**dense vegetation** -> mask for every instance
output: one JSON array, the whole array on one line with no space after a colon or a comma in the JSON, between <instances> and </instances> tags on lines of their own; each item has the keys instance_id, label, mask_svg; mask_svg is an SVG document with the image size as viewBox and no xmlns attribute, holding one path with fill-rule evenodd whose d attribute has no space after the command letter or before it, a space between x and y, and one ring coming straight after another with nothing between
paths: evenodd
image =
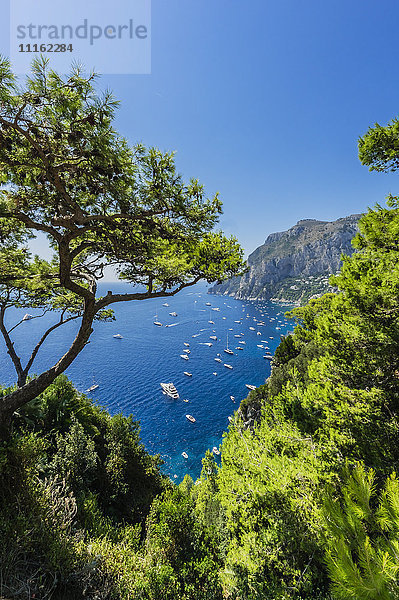
<instances>
[{"instance_id":1,"label":"dense vegetation","mask_svg":"<svg viewBox=\"0 0 399 600\"><path fill-rule=\"evenodd\" d=\"M178 487L161 474L159 457L151 457L140 444L138 423L120 415L112 416L78 393L63 375L15 414L10 437L0 446L0 595L6 598L194 600L326 600L332 596L344 600L393 600L399 597L399 485L395 474L399 458L399 198L390 197L387 209L377 206L362 217L354 245L358 252L344 261L341 273L330 282L340 290L292 311L297 323L294 333L283 339L276 352L271 378L244 401L224 437L221 468L217 467L209 451L204 458L201 477L195 484L188 475ZM372 128L360 142L362 161L381 171L383 156L394 169L399 155L396 121L387 130L387 136ZM256 411L255 425L246 426L244 416L249 410ZM372 146L382 139L385 145L382 152Z\"/></svg>"}]
</instances>

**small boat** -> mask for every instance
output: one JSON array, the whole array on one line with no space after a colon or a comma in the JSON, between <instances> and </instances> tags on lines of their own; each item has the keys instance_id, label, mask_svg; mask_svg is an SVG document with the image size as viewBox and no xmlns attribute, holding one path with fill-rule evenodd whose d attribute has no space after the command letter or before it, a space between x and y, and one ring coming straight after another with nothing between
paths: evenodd
<instances>
[{"instance_id":1,"label":"small boat","mask_svg":"<svg viewBox=\"0 0 399 600\"><path fill-rule=\"evenodd\" d=\"M239 338L242 336L239 334L235 334L234 337Z\"/></svg>"},{"instance_id":2,"label":"small boat","mask_svg":"<svg viewBox=\"0 0 399 600\"><path fill-rule=\"evenodd\" d=\"M193 423L197 421L196 420L192 415L187 414L185 415L188 420Z\"/></svg>"},{"instance_id":3,"label":"small boat","mask_svg":"<svg viewBox=\"0 0 399 600\"><path fill-rule=\"evenodd\" d=\"M168 303L164 303L163 306L167 307L170 305Z\"/></svg>"},{"instance_id":4,"label":"small boat","mask_svg":"<svg viewBox=\"0 0 399 600\"><path fill-rule=\"evenodd\" d=\"M249 327L250 330L255 331L255 328L253 327Z\"/></svg>"},{"instance_id":5,"label":"small boat","mask_svg":"<svg viewBox=\"0 0 399 600\"><path fill-rule=\"evenodd\" d=\"M246 345L245 344L247 343L243 340L241 340L237 343L242 344Z\"/></svg>"},{"instance_id":6,"label":"small boat","mask_svg":"<svg viewBox=\"0 0 399 600\"><path fill-rule=\"evenodd\" d=\"M217 357L214 359L214 360L220 363L222 362L221 358Z\"/></svg>"},{"instance_id":7,"label":"small boat","mask_svg":"<svg viewBox=\"0 0 399 600\"><path fill-rule=\"evenodd\" d=\"M182 452L182 456L186 459L188 459L188 454L186 452Z\"/></svg>"},{"instance_id":8,"label":"small boat","mask_svg":"<svg viewBox=\"0 0 399 600\"><path fill-rule=\"evenodd\" d=\"M215 311L220 311L220 308L216 307L215 307L211 309Z\"/></svg>"},{"instance_id":9,"label":"small boat","mask_svg":"<svg viewBox=\"0 0 399 600\"><path fill-rule=\"evenodd\" d=\"M85 392L85 393L89 393L95 390L99 387L99 384L94 384L88 388Z\"/></svg>"},{"instance_id":10,"label":"small boat","mask_svg":"<svg viewBox=\"0 0 399 600\"><path fill-rule=\"evenodd\" d=\"M240 320L235 320L234 322L239 324L242 322Z\"/></svg>"},{"instance_id":11,"label":"small boat","mask_svg":"<svg viewBox=\"0 0 399 600\"><path fill-rule=\"evenodd\" d=\"M213 372L213 375L216 376L217 376L217 372Z\"/></svg>"},{"instance_id":12,"label":"small boat","mask_svg":"<svg viewBox=\"0 0 399 600\"><path fill-rule=\"evenodd\" d=\"M214 446L212 449L212 452L216 455L220 455L220 452L217 447Z\"/></svg>"},{"instance_id":13,"label":"small boat","mask_svg":"<svg viewBox=\"0 0 399 600\"><path fill-rule=\"evenodd\" d=\"M183 345L187 347L191 344L184 342Z\"/></svg>"},{"instance_id":14,"label":"small boat","mask_svg":"<svg viewBox=\"0 0 399 600\"><path fill-rule=\"evenodd\" d=\"M189 358L187 354L181 354L180 357L185 360L189 360Z\"/></svg>"},{"instance_id":15,"label":"small boat","mask_svg":"<svg viewBox=\"0 0 399 600\"><path fill-rule=\"evenodd\" d=\"M192 338L195 338L199 336L201 334L200 333L192 335Z\"/></svg>"},{"instance_id":16,"label":"small boat","mask_svg":"<svg viewBox=\"0 0 399 600\"><path fill-rule=\"evenodd\" d=\"M229 369L233 369L233 366L232 366L228 364L224 364L224 368L225 367Z\"/></svg>"},{"instance_id":17,"label":"small boat","mask_svg":"<svg viewBox=\"0 0 399 600\"><path fill-rule=\"evenodd\" d=\"M232 402L235 402L235 397L231 395L230 396L230 400L231 398Z\"/></svg>"},{"instance_id":18,"label":"small boat","mask_svg":"<svg viewBox=\"0 0 399 600\"><path fill-rule=\"evenodd\" d=\"M162 388L164 394L169 396L174 399L179 399L179 394L176 388L173 383L169 382L171 383L159 383Z\"/></svg>"},{"instance_id":19,"label":"small boat","mask_svg":"<svg viewBox=\"0 0 399 600\"><path fill-rule=\"evenodd\" d=\"M260 331L257 331L257 335L262 335Z\"/></svg>"},{"instance_id":20,"label":"small boat","mask_svg":"<svg viewBox=\"0 0 399 600\"><path fill-rule=\"evenodd\" d=\"M206 302L205 305L207 306L211 306L211 303L210 302Z\"/></svg>"},{"instance_id":21,"label":"small boat","mask_svg":"<svg viewBox=\"0 0 399 600\"><path fill-rule=\"evenodd\" d=\"M118 339L123 339L123 336L122 335L118 333L118 334L113 335L113 338Z\"/></svg>"},{"instance_id":22,"label":"small boat","mask_svg":"<svg viewBox=\"0 0 399 600\"><path fill-rule=\"evenodd\" d=\"M217 341L218 337L217 339L217 336L212 336L214 335L210 336L210 339Z\"/></svg>"},{"instance_id":23,"label":"small boat","mask_svg":"<svg viewBox=\"0 0 399 600\"><path fill-rule=\"evenodd\" d=\"M32 314L27 313L23 316L22 321L25 321L30 320L34 318Z\"/></svg>"},{"instance_id":24,"label":"small boat","mask_svg":"<svg viewBox=\"0 0 399 600\"><path fill-rule=\"evenodd\" d=\"M265 355L262 357L266 359L267 360L271 360L269 361L273 360L273 356L271 355Z\"/></svg>"},{"instance_id":25,"label":"small boat","mask_svg":"<svg viewBox=\"0 0 399 600\"><path fill-rule=\"evenodd\" d=\"M244 350L243 347L239 346L234 348L237 350L242 350L240 351Z\"/></svg>"},{"instance_id":26,"label":"small boat","mask_svg":"<svg viewBox=\"0 0 399 600\"><path fill-rule=\"evenodd\" d=\"M210 324L215 324L214 321L210 320L207 322Z\"/></svg>"},{"instance_id":27,"label":"small boat","mask_svg":"<svg viewBox=\"0 0 399 600\"><path fill-rule=\"evenodd\" d=\"M182 353L189 354L191 353L190 349L189 349L186 347L185 347L182 352Z\"/></svg>"},{"instance_id":28,"label":"small boat","mask_svg":"<svg viewBox=\"0 0 399 600\"><path fill-rule=\"evenodd\" d=\"M227 338L226 349L225 347L224 352L230 355L234 355L234 352L229 348L228 343L228 335L227 333Z\"/></svg>"},{"instance_id":29,"label":"small boat","mask_svg":"<svg viewBox=\"0 0 399 600\"><path fill-rule=\"evenodd\" d=\"M158 326L162 326L162 323L156 320L156 321L153 322L154 325Z\"/></svg>"},{"instance_id":30,"label":"small boat","mask_svg":"<svg viewBox=\"0 0 399 600\"><path fill-rule=\"evenodd\" d=\"M228 416L228 419L230 423L233 423L233 418L230 416Z\"/></svg>"},{"instance_id":31,"label":"small boat","mask_svg":"<svg viewBox=\"0 0 399 600\"><path fill-rule=\"evenodd\" d=\"M185 371L184 374L185 375L189 377L192 377L192 373L188 372Z\"/></svg>"},{"instance_id":32,"label":"small boat","mask_svg":"<svg viewBox=\"0 0 399 600\"><path fill-rule=\"evenodd\" d=\"M245 384L248 389L251 390L255 390L256 388L256 386L248 384Z\"/></svg>"},{"instance_id":33,"label":"small boat","mask_svg":"<svg viewBox=\"0 0 399 600\"><path fill-rule=\"evenodd\" d=\"M187 403L190 401L187 399L183 399L183 402Z\"/></svg>"},{"instance_id":34,"label":"small boat","mask_svg":"<svg viewBox=\"0 0 399 600\"><path fill-rule=\"evenodd\" d=\"M175 317L176 317L179 315L175 312L170 312L169 315Z\"/></svg>"},{"instance_id":35,"label":"small boat","mask_svg":"<svg viewBox=\"0 0 399 600\"><path fill-rule=\"evenodd\" d=\"M261 344L258 344L257 347L259 348L263 348L265 347Z\"/></svg>"}]
</instances>

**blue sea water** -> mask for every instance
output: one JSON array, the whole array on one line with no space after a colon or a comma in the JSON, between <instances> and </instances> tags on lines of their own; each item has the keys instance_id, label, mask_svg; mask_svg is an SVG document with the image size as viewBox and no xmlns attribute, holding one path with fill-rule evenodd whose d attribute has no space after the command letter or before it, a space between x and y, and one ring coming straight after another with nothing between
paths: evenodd
<instances>
[{"instance_id":1,"label":"blue sea water","mask_svg":"<svg viewBox=\"0 0 399 600\"><path fill-rule=\"evenodd\" d=\"M78 390L84 392L94 383L100 386L89 395L112 413L132 414L141 422L141 438L150 453L159 453L165 462L163 469L175 481L180 482L187 472L195 479L201 472L201 462L206 450L221 444L223 432L228 429L229 417L238 407L240 402L249 392L245 384L260 386L270 374L270 362L262 357L268 350L258 347L267 345L272 355L281 337L294 327L284 316L285 309L273 303L241 301L223 296L207 295L207 285L201 283L170 298L122 303L114 306L116 321L96 324L89 343L66 372ZM67 349L76 334L78 326L76 322L71 322L53 332L46 341L38 354L33 371L38 373L52 365L55 357L59 358ZM23 322L13 333L18 355L26 359L45 328L56 321L57 316L48 312L44 317ZM0 383L7 385L13 383L16 379L3 342L0 348ZM173 400L162 393L160 382L173 382L180 395L180 400ZM104 295L108 288L116 292L128 291L126 283L101 284L99 292ZM28 311L14 310L7 316L9 328ZM187 347L184 343L189 344L189 361L179 357ZM228 337L234 356L224 353ZM194 415L196 422L192 423L187 420L186 414ZM219 353L222 363L213 360ZM184 376L184 371L192 372L192 377ZM154 320L160 321L163 327L154 325ZM234 369L227 369L223 363L230 364ZM123 339L112 337L119 332ZM170 316L169 312L177 312L177 317ZM188 453L188 460L182 456L182 452ZM32 316L40 311L29 310ZM210 335L217 336L217 341L210 339ZM235 350L241 345L244 350Z\"/></svg>"}]
</instances>

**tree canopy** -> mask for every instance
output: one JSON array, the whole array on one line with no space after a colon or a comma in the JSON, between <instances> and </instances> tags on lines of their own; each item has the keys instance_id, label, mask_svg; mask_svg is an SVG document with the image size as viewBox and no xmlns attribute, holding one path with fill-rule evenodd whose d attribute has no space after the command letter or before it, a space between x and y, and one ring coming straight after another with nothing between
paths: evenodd
<instances>
[{"instance_id":1,"label":"tree canopy","mask_svg":"<svg viewBox=\"0 0 399 600\"><path fill-rule=\"evenodd\" d=\"M19 86L6 59L0 61L0 329L17 374L18 389L4 397L0 405L0 423L4 423L17 408L38 395L73 361L89 339L94 320L112 319L111 305L119 302L172 295L202 279L219 282L242 271L244 267L242 251L234 237L227 238L214 229L222 210L219 195L207 199L203 186L195 179L185 182L176 170L174 155L138 144L133 147L113 129L112 123L118 103L109 91L100 96L95 89L95 74L84 76L79 66L74 67L68 76L62 77L50 69L46 59L40 58L32 63L32 73L23 88ZM7 330L4 313L11 306L40 308L59 312L60 318L37 342L26 365L22 365L10 335L15 326ZM64 356L56 357L53 367L31 380L28 376L37 353L51 331L72 319L81 320L77 336ZM115 294L111 291L98 298L97 285L107 267L112 267L120 278L136 286L131 292ZM41 233L46 236L53 255L50 261L33 255L29 250L29 239Z\"/></svg>"}]
</instances>

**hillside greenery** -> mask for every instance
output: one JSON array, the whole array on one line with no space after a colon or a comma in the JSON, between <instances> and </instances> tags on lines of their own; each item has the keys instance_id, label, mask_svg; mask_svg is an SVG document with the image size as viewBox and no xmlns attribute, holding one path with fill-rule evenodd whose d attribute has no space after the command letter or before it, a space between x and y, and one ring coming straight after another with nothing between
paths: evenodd
<instances>
[{"instance_id":1,"label":"hillside greenery","mask_svg":"<svg viewBox=\"0 0 399 600\"><path fill-rule=\"evenodd\" d=\"M149 455L139 440L139 425L130 417L110 414L76 391L63 374L14 415L11 435L0 446L0 596L8 599L199 600L394 600L399 597L399 487L396 473L399 455L399 199L391 196L387 207L375 206L361 218L353 256L344 258L342 271L330 281L340 292L327 294L289 313L296 322L295 332L283 339L276 352L270 378L243 401L224 437L220 469L209 452L205 455L201 476L195 483L188 475L178 487L162 475L160 457ZM367 164L381 168L381 156L387 156L392 169L399 151L395 126L384 132L370 130L361 144ZM256 406L257 418L251 429L244 424L243 412ZM385 155L371 149L383 136ZM387 145L393 139L396 145L388 152ZM12 390L2 389L4 397Z\"/></svg>"}]
</instances>

